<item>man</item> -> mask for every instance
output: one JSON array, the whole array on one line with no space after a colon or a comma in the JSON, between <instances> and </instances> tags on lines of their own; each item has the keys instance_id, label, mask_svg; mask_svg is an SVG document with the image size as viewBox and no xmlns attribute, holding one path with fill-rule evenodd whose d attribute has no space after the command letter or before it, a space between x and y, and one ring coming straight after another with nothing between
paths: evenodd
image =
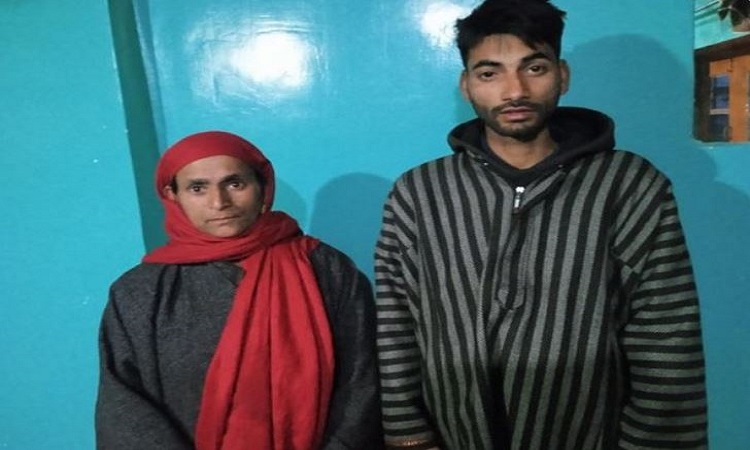
<instances>
[{"instance_id":1,"label":"man","mask_svg":"<svg viewBox=\"0 0 750 450\"><path fill-rule=\"evenodd\" d=\"M100 449L259 449L263 450L376 449L383 447L375 349L375 314L369 282L342 253L302 233L294 220L282 212L270 212L274 194L274 174L270 162L250 142L230 133L214 131L191 135L173 145L161 158L157 171L157 189L166 210L166 228L170 242L145 256L144 261L114 282L102 322L100 337L101 373L96 413L97 444Z\"/></svg>"},{"instance_id":2,"label":"man","mask_svg":"<svg viewBox=\"0 0 750 450\"><path fill-rule=\"evenodd\" d=\"M495 449L598 449L705 448L707 420L699 311L693 276L670 182L642 157L614 149L614 124L605 114L582 108L556 107L568 87L571 72L559 55L564 13L545 0L487 0L457 24L457 42L464 64L459 87L479 117L452 129L448 140L455 154L413 168L397 180L386 202L381 233L376 248L376 292L379 360L386 441L388 448Z\"/></svg>"}]
</instances>

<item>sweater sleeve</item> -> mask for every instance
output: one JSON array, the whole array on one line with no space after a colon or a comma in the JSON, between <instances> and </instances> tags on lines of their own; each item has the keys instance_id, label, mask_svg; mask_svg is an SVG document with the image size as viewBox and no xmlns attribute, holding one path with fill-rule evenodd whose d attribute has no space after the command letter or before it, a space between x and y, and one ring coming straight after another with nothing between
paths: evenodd
<instances>
[{"instance_id":1,"label":"sweater sleeve","mask_svg":"<svg viewBox=\"0 0 750 450\"><path fill-rule=\"evenodd\" d=\"M633 208L640 212L631 215L622 225L616 248L624 262L621 274L629 305L620 339L626 358L626 395L620 417L620 435L618 447L624 449L657 449L668 448L701 449L707 447L707 417L703 355L698 302L691 265L671 186L666 181L653 197L643 196Z\"/></svg>"},{"instance_id":2,"label":"sweater sleeve","mask_svg":"<svg viewBox=\"0 0 750 450\"><path fill-rule=\"evenodd\" d=\"M377 341L382 397L383 421L386 443L389 448L426 448L434 446L437 437L431 426L422 395L422 366L417 339L417 332L412 307L417 304L418 280L414 263L416 259L416 220L404 178L396 183L384 206L382 226L375 252L375 274L377 317Z\"/></svg>"},{"instance_id":3,"label":"sweater sleeve","mask_svg":"<svg viewBox=\"0 0 750 450\"><path fill-rule=\"evenodd\" d=\"M369 281L344 254L325 244L321 243L311 254L311 260L326 306L333 335L336 361L334 384L322 450L382 450L382 434L375 348L375 306Z\"/></svg>"},{"instance_id":4,"label":"sweater sleeve","mask_svg":"<svg viewBox=\"0 0 750 450\"><path fill-rule=\"evenodd\" d=\"M190 439L176 424L165 409L160 406L158 401L144 389L136 355L128 329L120 310L120 306L131 306L135 304L127 299L125 294L118 294L115 290L111 290L109 303L105 309L100 329L99 343L100 359L100 379L96 406L95 421L97 448L103 450L161 449L170 450L189 450L193 448Z\"/></svg>"}]
</instances>

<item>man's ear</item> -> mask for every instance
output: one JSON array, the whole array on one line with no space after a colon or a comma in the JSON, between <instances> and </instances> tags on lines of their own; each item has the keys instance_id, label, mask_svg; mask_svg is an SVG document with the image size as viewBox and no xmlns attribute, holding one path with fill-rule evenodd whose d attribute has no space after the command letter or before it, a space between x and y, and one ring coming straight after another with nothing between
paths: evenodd
<instances>
[{"instance_id":1,"label":"man's ear","mask_svg":"<svg viewBox=\"0 0 750 450\"><path fill-rule=\"evenodd\" d=\"M560 60L559 64L561 76L561 88L560 93L563 94L567 93L570 85L570 80L571 76L569 66L565 60Z\"/></svg>"},{"instance_id":2,"label":"man's ear","mask_svg":"<svg viewBox=\"0 0 750 450\"><path fill-rule=\"evenodd\" d=\"M468 90L468 73L466 69L461 71L459 79L459 88L463 97L466 101L470 101Z\"/></svg>"},{"instance_id":3,"label":"man's ear","mask_svg":"<svg viewBox=\"0 0 750 450\"><path fill-rule=\"evenodd\" d=\"M267 207L269 206L264 203L263 202L261 209L261 214L268 212L269 208Z\"/></svg>"}]
</instances>

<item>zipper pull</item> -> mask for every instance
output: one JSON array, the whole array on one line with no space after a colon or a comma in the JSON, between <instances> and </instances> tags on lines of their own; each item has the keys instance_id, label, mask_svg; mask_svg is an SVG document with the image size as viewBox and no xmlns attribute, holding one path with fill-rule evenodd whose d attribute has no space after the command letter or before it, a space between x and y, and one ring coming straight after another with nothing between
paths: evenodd
<instances>
[{"instance_id":1,"label":"zipper pull","mask_svg":"<svg viewBox=\"0 0 750 450\"><path fill-rule=\"evenodd\" d=\"M515 192L513 200L513 213L517 213L521 207L523 195L526 189L526 188L522 186L518 186L516 187L515 188Z\"/></svg>"}]
</instances>

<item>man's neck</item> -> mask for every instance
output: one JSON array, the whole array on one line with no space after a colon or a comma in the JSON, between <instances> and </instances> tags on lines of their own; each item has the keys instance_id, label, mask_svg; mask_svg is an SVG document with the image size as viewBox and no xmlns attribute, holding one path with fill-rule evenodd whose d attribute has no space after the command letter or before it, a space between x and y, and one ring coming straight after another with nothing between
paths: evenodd
<instances>
[{"instance_id":1,"label":"man's neck","mask_svg":"<svg viewBox=\"0 0 750 450\"><path fill-rule=\"evenodd\" d=\"M487 144L492 152L508 164L519 169L527 169L534 166L546 158L554 152L556 145L549 134L549 130L543 130L534 140L525 142L505 136L501 136L490 130L486 130L486 134Z\"/></svg>"}]
</instances>

